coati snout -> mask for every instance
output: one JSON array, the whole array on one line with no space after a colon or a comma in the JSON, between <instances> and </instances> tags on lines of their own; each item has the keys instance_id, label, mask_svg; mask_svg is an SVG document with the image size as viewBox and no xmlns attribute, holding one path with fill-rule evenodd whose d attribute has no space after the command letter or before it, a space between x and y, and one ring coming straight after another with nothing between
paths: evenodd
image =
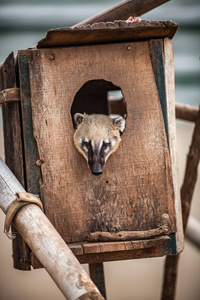
<instances>
[{"instance_id":1,"label":"coati snout","mask_svg":"<svg viewBox=\"0 0 200 300\"><path fill-rule=\"evenodd\" d=\"M90 115L77 113L74 116L74 122L76 127L74 135L74 143L79 152L84 156L93 175L99 175L102 173L105 163L110 155L117 150L118 147L121 140L120 135L124 130L125 126L125 119L122 117L118 117L114 119L106 115L100 114L94 114Z\"/></svg>"}]
</instances>

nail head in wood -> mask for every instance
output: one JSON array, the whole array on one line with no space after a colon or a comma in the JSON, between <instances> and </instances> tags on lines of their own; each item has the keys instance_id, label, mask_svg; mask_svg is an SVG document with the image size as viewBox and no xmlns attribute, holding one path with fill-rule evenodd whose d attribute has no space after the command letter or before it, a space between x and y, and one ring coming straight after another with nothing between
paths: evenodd
<instances>
[{"instance_id":1,"label":"nail head in wood","mask_svg":"<svg viewBox=\"0 0 200 300\"><path fill-rule=\"evenodd\" d=\"M43 163L43 161L39 159L39 160L36 161L36 165L39 166L41 166Z\"/></svg>"},{"instance_id":2,"label":"nail head in wood","mask_svg":"<svg viewBox=\"0 0 200 300\"><path fill-rule=\"evenodd\" d=\"M52 53L50 53L49 56L49 60L51 60L51 61L55 59L55 55Z\"/></svg>"}]
</instances>

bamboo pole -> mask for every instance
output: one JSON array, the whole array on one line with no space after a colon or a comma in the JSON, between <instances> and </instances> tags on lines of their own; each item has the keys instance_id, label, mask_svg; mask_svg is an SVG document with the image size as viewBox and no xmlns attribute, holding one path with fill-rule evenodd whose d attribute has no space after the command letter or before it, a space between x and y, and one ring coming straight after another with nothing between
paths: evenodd
<instances>
[{"instance_id":1,"label":"bamboo pole","mask_svg":"<svg viewBox=\"0 0 200 300\"><path fill-rule=\"evenodd\" d=\"M42 211L36 204L30 204L23 207L18 211L13 220L13 224L28 245L55 282L61 291L68 300L83 299L104 299L101 295L96 287L71 251ZM15 192L25 192L24 188L20 184L12 173L2 160L0 158L0 188L1 192L0 199L0 207L6 215L9 206L10 206L16 198Z\"/></svg>"},{"instance_id":2,"label":"bamboo pole","mask_svg":"<svg viewBox=\"0 0 200 300\"><path fill-rule=\"evenodd\" d=\"M191 204L193 194L197 178L199 159L200 161L200 110L199 110L196 121L191 144L187 159L185 174L183 184L181 190L181 202L182 206L183 224L183 228L184 232L185 232L189 215ZM165 270L163 287L162 296L162 300L171 300L175 299L176 283L179 255L175 256L167 256L165 263Z\"/></svg>"},{"instance_id":3,"label":"bamboo pole","mask_svg":"<svg viewBox=\"0 0 200 300\"><path fill-rule=\"evenodd\" d=\"M165 3L171 0L125 0L114 6L94 16L75 25L72 27L83 25L96 23L101 22L105 22L109 21L112 22L116 20L125 20L129 18L131 16L140 16L145 13L164 3Z\"/></svg>"}]
</instances>

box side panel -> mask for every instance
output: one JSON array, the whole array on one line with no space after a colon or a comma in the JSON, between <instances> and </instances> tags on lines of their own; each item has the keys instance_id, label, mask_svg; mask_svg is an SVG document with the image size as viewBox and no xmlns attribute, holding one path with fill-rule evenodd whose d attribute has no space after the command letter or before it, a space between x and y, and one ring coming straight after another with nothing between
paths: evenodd
<instances>
[{"instance_id":1,"label":"box side panel","mask_svg":"<svg viewBox=\"0 0 200 300\"><path fill-rule=\"evenodd\" d=\"M24 160L23 153L22 130L21 125L20 102L12 102L10 103L3 103L2 107L3 117L4 144L5 150L5 161L7 165L22 185L25 186L24 175ZM16 237L12 242L13 250L13 260L15 268L21 270L30 270L29 249L19 234L13 226L12 231ZM0 91L8 88L16 88L16 64L15 62L14 53L12 52L1 66L0 70L1 74L0 85Z\"/></svg>"},{"instance_id":2,"label":"box side panel","mask_svg":"<svg viewBox=\"0 0 200 300\"><path fill-rule=\"evenodd\" d=\"M66 242L83 242L91 231L145 230L158 227L163 213L169 214L170 218L171 232L176 232L176 224L174 206L174 195L170 160L164 123L156 84L149 54L148 42L56 49L44 49L32 51L32 62L29 66L30 73L31 97L34 136L37 142L40 160L44 162L41 167L42 177L42 184L41 189L47 215ZM73 99L78 91L88 80L104 79L121 88L127 105L128 117L125 131L119 149L109 159L101 176L95 177L90 173L85 161L75 148L73 144L73 127L70 112Z\"/></svg>"}]
</instances>

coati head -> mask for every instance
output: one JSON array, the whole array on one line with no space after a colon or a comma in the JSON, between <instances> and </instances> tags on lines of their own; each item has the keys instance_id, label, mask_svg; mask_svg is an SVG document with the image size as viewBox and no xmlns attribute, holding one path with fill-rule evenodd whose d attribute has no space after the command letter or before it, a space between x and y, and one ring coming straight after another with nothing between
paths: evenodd
<instances>
[{"instance_id":1,"label":"coati head","mask_svg":"<svg viewBox=\"0 0 200 300\"><path fill-rule=\"evenodd\" d=\"M104 164L110 155L117 150L118 147L121 140L120 135L124 130L125 126L125 119L122 117L118 117L113 119L106 115L100 114L94 114L90 115L77 113L74 116L74 121L76 129L74 135L74 143L79 152L85 157L93 175L99 175L102 173Z\"/></svg>"}]
</instances>

